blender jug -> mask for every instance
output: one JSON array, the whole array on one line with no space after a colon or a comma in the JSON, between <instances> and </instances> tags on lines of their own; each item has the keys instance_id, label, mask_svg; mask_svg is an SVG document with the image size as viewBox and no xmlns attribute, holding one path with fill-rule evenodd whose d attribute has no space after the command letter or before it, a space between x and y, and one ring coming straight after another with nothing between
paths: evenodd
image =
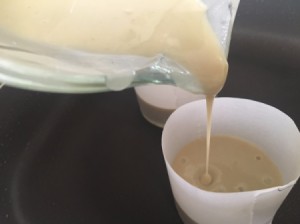
<instances>
[{"instance_id":1,"label":"blender jug","mask_svg":"<svg viewBox=\"0 0 300 224\"><path fill-rule=\"evenodd\" d=\"M120 10L129 16L132 12L122 1L114 0L112 4L117 3L106 12L95 6L95 11L88 12L94 7L87 7L92 2L78 1L76 6L54 1L43 2L29 1L15 5L13 1L3 4L0 22L0 82L6 85L15 87L48 92L77 93L98 92L116 90L153 83L158 84L174 85L194 93L204 93L203 86L195 76L179 62L168 56L166 52L156 52L156 54L149 55L130 52L112 52L101 49L93 50L82 49L70 46L66 43L60 44L43 41L54 35L56 29L69 32L70 27L62 25L72 22L78 30L83 29L81 37L74 36L70 39L83 38L88 27L92 30L100 29L102 21L109 21L107 15L116 13ZM216 0L186 1L169 1L162 3L158 1L151 1L150 6L155 4L160 7L140 10L141 14L146 13L150 16L141 26L147 27L147 22L156 11L162 13L161 7L169 2L174 3L179 11L183 8L180 4L194 4L203 5L207 19L226 55L228 51L232 27L239 1L235 0ZM29 7L22 8L22 4L31 4L30 8L41 10L34 15L32 11L26 11ZM26 36L26 32L36 25L42 30L35 29L33 36ZM44 39L42 31L52 28L46 24L51 23L56 28L47 33ZM130 40L119 39L117 34L115 40L130 44ZM122 27L114 27L114 33L122 32ZM86 13L80 16L80 8ZM102 35L106 35L106 31L102 30ZM61 4L64 8L65 12L60 8ZM193 13L193 9L186 12ZM45 17L37 17L41 14ZM113 38L108 35L107 39ZM159 20L157 24L162 24ZM105 5L104 9L109 7ZM167 25L164 30L167 31Z\"/></svg>"}]
</instances>

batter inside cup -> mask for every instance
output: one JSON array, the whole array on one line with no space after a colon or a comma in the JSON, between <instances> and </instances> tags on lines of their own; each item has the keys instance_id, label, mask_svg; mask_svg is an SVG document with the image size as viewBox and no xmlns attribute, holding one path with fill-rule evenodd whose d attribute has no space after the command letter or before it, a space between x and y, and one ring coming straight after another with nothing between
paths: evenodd
<instances>
[{"instance_id":1,"label":"batter inside cup","mask_svg":"<svg viewBox=\"0 0 300 224\"><path fill-rule=\"evenodd\" d=\"M268 156L256 145L242 139L231 136L219 136L212 136L210 147L211 152L210 157L208 174L207 176L205 171L206 145L206 138L200 138L186 145L177 155L172 165L173 169L185 180L191 184L202 189L215 192L239 192L256 190L283 185L282 177L278 168Z\"/></svg>"}]
</instances>

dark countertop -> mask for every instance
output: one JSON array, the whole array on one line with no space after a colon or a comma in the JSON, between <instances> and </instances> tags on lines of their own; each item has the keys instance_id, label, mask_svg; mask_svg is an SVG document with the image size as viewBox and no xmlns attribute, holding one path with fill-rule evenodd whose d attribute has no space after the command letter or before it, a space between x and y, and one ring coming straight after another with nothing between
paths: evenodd
<instances>
[{"instance_id":1,"label":"dark countertop","mask_svg":"<svg viewBox=\"0 0 300 224\"><path fill-rule=\"evenodd\" d=\"M140 113L134 92L130 89L119 92L79 95L40 93L4 87L0 92L0 224L130 224L181 224L173 200L160 147L161 130L145 121ZM230 68L228 79L220 95L253 99L275 106L293 118L298 127L300 127L300 106L299 102L300 66L300 0L242 0L235 25L229 58ZM299 224L300 186L298 182L278 212L272 224Z\"/></svg>"}]
</instances>

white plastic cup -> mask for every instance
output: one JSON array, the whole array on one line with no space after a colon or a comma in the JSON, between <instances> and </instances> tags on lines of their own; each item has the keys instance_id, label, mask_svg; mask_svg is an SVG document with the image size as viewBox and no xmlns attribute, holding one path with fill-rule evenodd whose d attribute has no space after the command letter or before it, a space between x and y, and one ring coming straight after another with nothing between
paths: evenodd
<instances>
[{"instance_id":1,"label":"white plastic cup","mask_svg":"<svg viewBox=\"0 0 300 224\"><path fill-rule=\"evenodd\" d=\"M181 107L174 112L165 124L162 136L162 145L164 157L174 198L180 215L185 224L219 224L223 223L238 224L264 224L271 223L276 212L298 179L300 174L300 133L294 122L287 115L275 108L265 104L246 99L230 98L216 98L214 103L213 114L212 135L229 135L244 139L254 143L262 149L278 167L281 172L283 177L284 185L260 190L244 192L228 193L215 193L202 190L188 183L175 172L171 166L174 159L177 154L184 146L197 138L205 136L206 130L206 106L204 100L192 102Z\"/></svg>"},{"instance_id":2,"label":"white plastic cup","mask_svg":"<svg viewBox=\"0 0 300 224\"><path fill-rule=\"evenodd\" d=\"M177 87L173 86L165 85L148 85L146 86L135 87L135 90L137 97L141 113L146 120L155 125L159 127L163 127L166 121L173 112L179 107L187 103L197 100L204 99L204 95L198 94L194 94Z\"/></svg>"}]
</instances>

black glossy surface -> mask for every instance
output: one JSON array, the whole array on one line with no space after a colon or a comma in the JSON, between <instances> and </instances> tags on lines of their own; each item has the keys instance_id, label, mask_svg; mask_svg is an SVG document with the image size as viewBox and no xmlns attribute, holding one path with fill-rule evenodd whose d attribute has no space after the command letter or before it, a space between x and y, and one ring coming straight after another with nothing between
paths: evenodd
<instances>
[{"instance_id":1,"label":"black glossy surface","mask_svg":"<svg viewBox=\"0 0 300 224\"><path fill-rule=\"evenodd\" d=\"M161 129L154 127L142 118L132 89L120 92L82 95L48 94L13 89L6 87L0 91L0 224L136 224L172 224L181 223L173 202L160 145ZM296 0L242 0L234 30L229 60L230 70L227 82L220 95L249 98L267 103L282 110L294 119L298 127L300 127L300 93L299 89L300 81L300 2ZM299 224L300 187L298 183L276 215L273 224Z\"/></svg>"}]
</instances>

